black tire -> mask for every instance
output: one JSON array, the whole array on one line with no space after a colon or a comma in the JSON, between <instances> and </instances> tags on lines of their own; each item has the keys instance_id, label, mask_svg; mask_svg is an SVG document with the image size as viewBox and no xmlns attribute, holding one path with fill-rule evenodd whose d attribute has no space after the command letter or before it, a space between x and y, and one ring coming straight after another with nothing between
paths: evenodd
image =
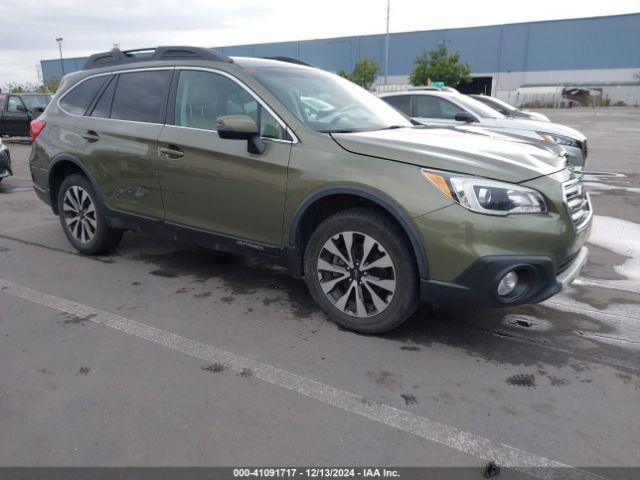
<instances>
[{"instance_id":1,"label":"black tire","mask_svg":"<svg viewBox=\"0 0 640 480\"><path fill-rule=\"evenodd\" d=\"M419 305L419 277L412 249L402 229L387 215L374 209L362 208L354 208L337 213L324 220L313 232L306 248L304 261L305 273L305 280L312 296L327 316L341 327L364 334L378 334L387 332L399 326L413 314ZM372 302L366 307L368 316L356 316L355 310L350 313L336 306L335 298L348 289L344 283L343 291L336 294L333 289L328 295L322 289L320 276L324 277L324 273L320 274L318 268L319 256L328 254L324 244L331 239L339 241L340 235L353 232L354 248L358 249L355 243L359 237L363 243L366 235L378 243L375 248L382 247L393 263L392 276L395 280L395 290L384 309L380 311L372 307ZM355 307L358 280L353 280L352 271L344 282L353 283L354 290L349 301ZM363 273L358 270L356 277L364 282ZM365 292L361 298L372 300L372 296ZM359 291L372 290L368 287L362 286ZM361 253L362 268L366 260ZM357 253L353 253L354 261L357 257ZM338 272L336 276L344 275Z\"/></svg>"},{"instance_id":2,"label":"black tire","mask_svg":"<svg viewBox=\"0 0 640 480\"><path fill-rule=\"evenodd\" d=\"M95 191L92 186L90 181L84 176L79 174L72 174L63 180L58 190L58 199L57 203L60 220L63 230L69 241L80 253L91 255L95 255L108 252L116 248L122 237L122 232L115 230L109 228L105 220L104 210ZM67 213L65 213L65 195L74 187L79 187L87 194L94 209L95 214L91 218L95 225L95 229L91 228L92 239L86 241L81 241L72 231L73 223L70 228L67 222ZM84 205L88 205L87 200Z\"/></svg>"}]
</instances>

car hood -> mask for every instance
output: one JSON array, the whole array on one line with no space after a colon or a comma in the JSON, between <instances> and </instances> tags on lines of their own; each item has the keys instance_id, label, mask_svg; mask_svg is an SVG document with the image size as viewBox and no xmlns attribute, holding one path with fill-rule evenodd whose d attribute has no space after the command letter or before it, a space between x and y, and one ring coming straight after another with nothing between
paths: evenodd
<instances>
[{"instance_id":1,"label":"car hood","mask_svg":"<svg viewBox=\"0 0 640 480\"><path fill-rule=\"evenodd\" d=\"M388 159L430 168L486 177L494 179L518 183L562 170L566 165L565 158L530 144L501 140L494 137L469 131L460 131L444 128L409 127L365 132L331 134L333 139L346 150L358 154Z\"/></svg>"},{"instance_id":2,"label":"car hood","mask_svg":"<svg viewBox=\"0 0 640 480\"><path fill-rule=\"evenodd\" d=\"M581 141L586 140L586 136L580 132L570 127L556 123L520 118L506 118L502 119L483 119L482 124L488 127L502 128L514 130L523 130L550 133L569 137Z\"/></svg>"},{"instance_id":3,"label":"car hood","mask_svg":"<svg viewBox=\"0 0 640 480\"><path fill-rule=\"evenodd\" d=\"M561 145L550 143L546 141L529 136L495 129L493 130L472 124L467 124L465 125L446 127L458 131L487 136L499 140L523 143L529 144L550 152L556 155L565 155L566 151Z\"/></svg>"},{"instance_id":4,"label":"car hood","mask_svg":"<svg viewBox=\"0 0 640 480\"><path fill-rule=\"evenodd\" d=\"M518 112L526 114L522 117L527 118L533 120L545 122L550 122L550 119L545 115L538 112L529 111L527 110L523 110L525 111L520 111Z\"/></svg>"}]
</instances>

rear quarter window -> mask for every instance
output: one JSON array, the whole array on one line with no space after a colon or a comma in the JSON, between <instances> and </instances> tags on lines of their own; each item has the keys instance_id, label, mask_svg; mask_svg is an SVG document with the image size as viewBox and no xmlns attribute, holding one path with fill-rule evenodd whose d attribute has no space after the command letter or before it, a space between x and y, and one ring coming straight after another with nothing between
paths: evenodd
<instances>
[{"instance_id":1,"label":"rear quarter window","mask_svg":"<svg viewBox=\"0 0 640 480\"><path fill-rule=\"evenodd\" d=\"M111 118L116 119L152 123L163 123L172 71L167 70L150 71L126 73L120 74L116 86L111 109Z\"/></svg>"},{"instance_id":2,"label":"rear quarter window","mask_svg":"<svg viewBox=\"0 0 640 480\"><path fill-rule=\"evenodd\" d=\"M84 115L92 100L110 76L101 76L88 79L79 83L63 96L60 102L60 106L67 112L77 115Z\"/></svg>"}]
</instances>

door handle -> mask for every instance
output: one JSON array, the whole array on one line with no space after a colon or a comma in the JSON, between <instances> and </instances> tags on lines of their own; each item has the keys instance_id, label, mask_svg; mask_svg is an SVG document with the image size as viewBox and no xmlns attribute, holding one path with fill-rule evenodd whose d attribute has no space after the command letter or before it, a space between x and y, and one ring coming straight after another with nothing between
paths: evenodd
<instances>
[{"instance_id":1,"label":"door handle","mask_svg":"<svg viewBox=\"0 0 640 480\"><path fill-rule=\"evenodd\" d=\"M167 146L169 147L162 147L159 149L162 154L171 159L175 159L184 157L184 152L181 151L178 146L172 145Z\"/></svg>"},{"instance_id":2,"label":"door handle","mask_svg":"<svg viewBox=\"0 0 640 480\"><path fill-rule=\"evenodd\" d=\"M90 130L80 136L87 141L87 142L92 143L99 141L99 137L95 131Z\"/></svg>"}]
</instances>

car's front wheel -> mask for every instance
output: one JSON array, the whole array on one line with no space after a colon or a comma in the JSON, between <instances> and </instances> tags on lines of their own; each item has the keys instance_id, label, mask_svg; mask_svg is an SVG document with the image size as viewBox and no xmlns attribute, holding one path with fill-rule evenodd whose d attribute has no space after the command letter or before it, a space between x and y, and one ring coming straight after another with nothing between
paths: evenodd
<instances>
[{"instance_id":1,"label":"car's front wheel","mask_svg":"<svg viewBox=\"0 0 640 480\"><path fill-rule=\"evenodd\" d=\"M97 195L88 179L80 174L73 174L63 180L58 190L58 210L62 227L70 243L80 252L86 254L98 254L107 252L115 248L121 240L122 232L110 229L105 220Z\"/></svg>"},{"instance_id":2,"label":"car's front wheel","mask_svg":"<svg viewBox=\"0 0 640 480\"><path fill-rule=\"evenodd\" d=\"M372 209L354 208L333 215L321 223L312 234L305 253L305 279L312 296L329 318L344 328L367 334L383 333L397 327L413 314L419 304L419 289L417 268L409 242L399 226L385 214Z\"/></svg>"}]
</instances>

